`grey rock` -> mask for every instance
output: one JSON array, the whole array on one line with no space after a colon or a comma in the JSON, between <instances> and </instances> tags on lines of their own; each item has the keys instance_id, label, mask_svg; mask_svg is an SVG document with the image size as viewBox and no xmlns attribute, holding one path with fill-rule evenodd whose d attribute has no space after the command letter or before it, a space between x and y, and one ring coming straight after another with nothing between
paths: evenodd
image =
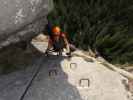
<instances>
[{"instance_id":1,"label":"grey rock","mask_svg":"<svg viewBox=\"0 0 133 100\"><path fill-rule=\"evenodd\" d=\"M53 4L52 0L0 0L0 48L3 48L1 47L6 46L12 43L15 43L21 41L25 41L30 39L38 34L39 34L39 32L43 31L44 27L47 22L46 17L47 15L51 10L53 6Z\"/></svg>"},{"instance_id":2,"label":"grey rock","mask_svg":"<svg viewBox=\"0 0 133 100\"><path fill-rule=\"evenodd\" d=\"M37 58L34 62L34 64L32 64L24 70L20 70L16 72L11 73L7 75L0 76L0 83L1 81L0 88L0 100L20 100L20 99L26 90L26 89L29 85L34 75L40 66L39 64L39 66L37 65L41 62L42 58L41 60L38 56L38 60ZM39 67L36 67L37 66Z\"/></svg>"},{"instance_id":3,"label":"grey rock","mask_svg":"<svg viewBox=\"0 0 133 100\"><path fill-rule=\"evenodd\" d=\"M126 85L128 83L127 78L126 78L122 76L118 73L106 68L105 66L95 61L89 61L80 57L78 57L74 56L69 59L65 55L61 56L54 56L54 53L52 53L48 56L47 57L41 54L42 55L38 56L32 57L32 61L27 67L27 63L24 68L27 68L24 70L22 70L11 73L5 76L0 76L0 100L132 100L131 93L127 90ZM42 52L45 45L46 46L45 44L39 43L41 44L37 43L33 46L38 46L39 50L40 51L41 46L42 48ZM83 53L80 51L74 51L81 55ZM28 59L29 54L27 54L25 58ZM22 67L19 64L18 67ZM91 57L89 58L93 60ZM32 53L35 54L35 52ZM35 73L38 72L37 74ZM32 84L31 82L32 79Z\"/></svg>"}]
</instances>

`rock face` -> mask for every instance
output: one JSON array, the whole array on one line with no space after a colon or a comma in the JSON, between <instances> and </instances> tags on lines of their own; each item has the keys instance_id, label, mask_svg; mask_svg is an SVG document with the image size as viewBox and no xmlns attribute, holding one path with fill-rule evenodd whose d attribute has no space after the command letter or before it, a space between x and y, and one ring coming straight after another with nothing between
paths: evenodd
<instances>
[{"instance_id":1,"label":"rock face","mask_svg":"<svg viewBox=\"0 0 133 100\"><path fill-rule=\"evenodd\" d=\"M128 80L124 77L120 75L120 74L109 69L103 65L92 59L94 58L90 57L89 58L91 59L84 59L80 57L73 56L70 58L66 57L63 53L63 56L54 56L54 53L52 53L48 56L44 56L43 52L45 52L45 47L47 47L45 41L41 41L42 38L45 38L45 36L40 35L31 43L42 53L40 53L36 51L32 52L32 50L26 50L22 54L22 50L18 49L17 53L16 54L14 49L11 53L11 51L13 47L9 48L8 49L9 53L13 54L9 56L13 57L9 59L7 52L1 54L0 56L2 55L8 58L9 60L5 60L6 66L8 63L8 69L9 69L13 61L15 62L15 67L21 69L13 73L7 74L9 75L0 76L0 100L133 100L132 95L129 91L127 84L128 84ZM75 53L83 55L81 50L76 50ZM0 60L1 63L1 59L3 60L2 56ZM13 59L17 57L17 60ZM25 63L25 59L26 61L28 63ZM37 74L35 73L38 72ZM29 87L28 89L26 88Z\"/></svg>"},{"instance_id":2,"label":"rock face","mask_svg":"<svg viewBox=\"0 0 133 100\"><path fill-rule=\"evenodd\" d=\"M46 23L47 23L46 16L48 13L52 8L52 0L0 0L0 48L3 48L1 47L6 46L12 43L16 43L16 42L28 40L32 38L32 37L36 35L43 30Z\"/></svg>"}]
</instances>

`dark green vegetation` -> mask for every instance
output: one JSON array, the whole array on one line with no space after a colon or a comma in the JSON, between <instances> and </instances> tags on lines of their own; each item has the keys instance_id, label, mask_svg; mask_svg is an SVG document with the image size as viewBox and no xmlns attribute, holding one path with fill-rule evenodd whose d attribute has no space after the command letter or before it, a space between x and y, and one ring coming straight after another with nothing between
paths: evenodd
<instances>
[{"instance_id":1,"label":"dark green vegetation","mask_svg":"<svg viewBox=\"0 0 133 100\"><path fill-rule=\"evenodd\" d=\"M60 25L63 30L64 31L68 32L71 37L71 39L77 46L78 47L87 50L90 48L95 51L97 51L105 58L109 61L116 64L117 63L123 64L126 63L133 63L133 0L54 0L55 5L55 9L49 14L48 18L50 22L54 25Z\"/></svg>"}]
</instances>

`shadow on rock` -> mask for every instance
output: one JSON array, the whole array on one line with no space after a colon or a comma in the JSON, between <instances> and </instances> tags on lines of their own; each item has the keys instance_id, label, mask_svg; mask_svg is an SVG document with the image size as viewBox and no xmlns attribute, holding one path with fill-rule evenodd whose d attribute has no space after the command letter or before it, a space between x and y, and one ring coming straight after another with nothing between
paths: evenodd
<instances>
[{"instance_id":1,"label":"shadow on rock","mask_svg":"<svg viewBox=\"0 0 133 100\"><path fill-rule=\"evenodd\" d=\"M22 70L26 68L32 64L36 58L37 58L42 55L41 53L36 50L33 46L28 44L28 46L26 42L18 42L20 43L13 44L9 46L5 47L4 48L0 50L0 73L1 75L5 74L9 74L10 73L18 70Z\"/></svg>"},{"instance_id":2,"label":"shadow on rock","mask_svg":"<svg viewBox=\"0 0 133 100\"><path fill-rule=\"evenodd\" d=\"M24 98L24 100L82 100L78 90L75 85L74 87L68 80L68 76L65 72L64 65L61 64L61 63L64 59L68 59L65 57L50 56L47 58L47 62L45 61L46 60L42 61L42 68L35 79L32 85L29 89L27 93ZM43 57L41 58L44 59Z\"/></svg>"}]
</instances>

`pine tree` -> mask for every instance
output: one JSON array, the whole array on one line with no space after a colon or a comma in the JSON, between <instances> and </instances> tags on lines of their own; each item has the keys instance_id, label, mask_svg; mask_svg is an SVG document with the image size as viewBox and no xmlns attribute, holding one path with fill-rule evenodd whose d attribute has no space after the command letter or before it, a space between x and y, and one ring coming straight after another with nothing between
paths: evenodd
<instances>
[{"instance_id":1,"label":"pine tree","mask_svg":"<svg viewBox=\"0 0 133 100\"><path fill-rule=\"evenodd\" d=\"M54 0L55 8L48 16L49 20L51 21L53 25L59 25L62 29L62 30L67 32L71 36L70 39L75 43L77 47L87 50L90 48L93 50L97 50L101 55L111 62L118 63L124 63L128 62L133 63L132 59L133 57L133 32L132 34L133 30L132 31L133 25L133 1L131 0Z\"/></svg>"}]
</instances>

